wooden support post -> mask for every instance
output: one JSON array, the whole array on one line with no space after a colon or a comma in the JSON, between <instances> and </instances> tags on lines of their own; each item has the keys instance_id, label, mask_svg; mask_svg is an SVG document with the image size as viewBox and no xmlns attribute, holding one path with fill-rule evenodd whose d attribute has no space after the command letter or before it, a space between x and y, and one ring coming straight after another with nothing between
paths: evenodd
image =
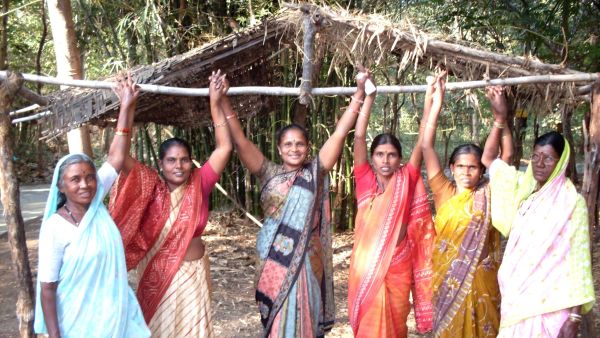
<instances>
[{"instance_id":1,"label":"wooden support post","mask_svg":"<svg viewBox=\"0 0 600 338\"><path fill-rule=\"evenodd\" d=\"M585 167L582 188L581 192L587 202L588 212L591 249L593 258L593 252L598 222L598 202L600 178L600 81L596 81L591 90L591 107L589 115L583 120L585 159ZM584 337L597 337L594 325L594 314L591 310L584 318L584 332L582 332ZM595 280L599 276L593 276Z\"/></svg>"},{"instance_id":2,"label":"wooden support post","mask_svg":"<svg viewBox=\"0 0 600 338\"><path fill-rule=\"evenodd\" d=\"M299 101L301 105L308 106L312 100L311 95L313 86L312 82L313 76L314 46L315 37L317 30L316 26L319 16L318 12L313 18L308 8L305 12L303 22L304 29L303 44L303 66L302 81L300 87L300 92Z\"/></svg>"},{"instance_id":3,"label":"wooden support post","mask_svg":"<svg viewBox=\"0 0 600 338\"><path fill-rule=\"evenodd\" d=\"M13 141L11 137L11 122L8 114L13 100L23 83L23 78L15 73L11 73L0 87L0 196L8 229L8 239L11 251L12 262L16 270L18 289L16 312L19 323L20 337L34 337L33 327L34 311L34 292L26 242L24 224L20 207L19 187L13 164Z\"/></svg>"}]
</instances>

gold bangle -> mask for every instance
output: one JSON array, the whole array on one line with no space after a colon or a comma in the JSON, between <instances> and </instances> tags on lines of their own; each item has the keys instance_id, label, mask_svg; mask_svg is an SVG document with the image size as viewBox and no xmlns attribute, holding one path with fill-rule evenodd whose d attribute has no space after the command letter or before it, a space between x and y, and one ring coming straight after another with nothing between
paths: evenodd
<instances>
[{"instance_id":1,"label":"gold bangle","mask_svg":"<svg viewBox=\"0 0 600 338\"><path fill-rule=\"evenodd\" d=\"M365 102L362 100L360 100L354 97L354 95L351 96L351 101L353 100L358 102L362 104Z\"/></svg>"},{"instance_id":2,"label":"gold bangle","mask_svg":"<svg viewBox=\"0 0 600 338\"><path fill-rule=\"evenodd\" d=\"M226 126L228 123L227 119L223 122L218 124L214 124L214 126L215 128L220 127Z\"/></svg>"},{"instance_id":3,"label":"gold bangle","mask_svg":"<svg viewBox=\"0 0 600 338\"><path fill-rule=\"evenodd\" d=\"M226 120L230 120L232 118L237 118L237 115L235 114L230 115L226 116Z\"/></svg>"},{"instance_id":4,"label":"gold bangle","mask_svg":"<svg viewBox=\"0 0 600 338\"><path fill-rule=\"evenodd\" d=\"M493 126L499 129L504 129L506 126L506 124L495 122L497 121L494 121Z\"/></svg>"},{"instance_id":5,"label":"gold bangle","mask_svg":"<svg viewBox=\"0 0 600 338\"><path fill-rule=\"evenodd\" d=\"M130 133L128 132L121 131L117 131L116 130L115 135L122 136L126 136Z\"/></svg>"}]
</instances>

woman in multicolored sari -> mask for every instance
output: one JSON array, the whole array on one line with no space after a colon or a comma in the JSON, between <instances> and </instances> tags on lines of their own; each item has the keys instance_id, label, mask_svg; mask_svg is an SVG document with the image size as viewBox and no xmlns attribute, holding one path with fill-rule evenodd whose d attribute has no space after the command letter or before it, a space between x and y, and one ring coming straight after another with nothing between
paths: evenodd
<instances>
[{"instance_id":1,"label":"woman in multicolored sari","mask_svg":"<svg viewBox=\"0 0 600 338\"><path fill-rule=\"evenodd\" d=\"M209 260L201 236L207 222L208 214L209 195L224 169L232 149L226 120L220 109L220 101L229 89L224 76L218 72L211 75L209 88L211 112L215 133L216 147L205 164L199 169L193 169L190 145L183 140L176 138L168 139L161 144L159 152L159 165L162 177L153 169L129 157L112 193L110 204L111 213L121 232L125 248L128 269L136 269L138 278L137 295L146 321L151 329L153 337L213 337L211 318Z\"/></svg>"},{"instance_id":2,"label":"woman in multicolored sari","mask_svg":"<svg viewBox=\"0 0 600 338\"><path fill-rule=\"evenodd\" d=\"M583 314L590 310L595 300L591 268L590 245L586 202L565 174L570 155L570 146L564 137L555 131L539 136L535 141L530 163L524 173L500 160L495 160L490 167L490 176L492 196L492 212L495 227L508 239L498 276L502 298L500 331L497 337L576 337Z\"/></svg>"},{"instance_id":3,"label":"woman in multicolored sari","mask_svg":"<svg viewBox=\"0 0 600 338\"><path fill-rule=\"evenodd\" d=\"M422 147L431 189L437 213L435 219L436 238L433 256L433 294L434 314L433 329L435 337L495 337L498 331L500 295L496 277L500 259L500 234L493 228L490 210L490 194L487 182L483 177L485 166L491 162L477 145L469 144L458 146L451 154L449 164L454 180L446 177L434 148L436 125L442 106L445 90L444 74L440 74L433 83L432 106L424 131ZM495 116L506 116L507 104L501 87L488 87L487 92ZM494 138L496 149L506 122L505 118L496 120L493 124L491 138ZM507 161L512 155L512 142L503 143L502 156Z\"/></svg>"},{"instance_id":4,"label":"woman in multicolored sari","mask_svg":"<svg viewBox=\"0 0 600 338\"><path fill-rule=\"evenodd\" d=\"M431 294L431 257L435 233L433 227L428 199L420 174L422 155L419 137L408 163L401 164L402 154L400 142L396 137L388 133L377 135L371 145L371 165L367 159L366 131L375 93L366 97L357 121L354 136L354 169L358 207L353 248L350 265L348 296L348 315L355 337L407 337L408 331L406 321L411 308L409 298L412 289L418 331L423 333L431 330L432 315Z\"/></svg>"},{"instance_id":5,"label":"woman in multicolored sari","mask_svg":"<svg viewBox=\"0 0 600 338\"><path fill-rule=\"evenodd\" d=\"M257 251L259 263L257 269L256 299L259 309L265 337L321 337L333 326L335 314L333 292L332 249L331 240L328 171L332 169L341 154L347 133L354 125L360 105L365 95L365 78L357 81L358 88L352 97L348 107L337 123L335 130L312 160L308 159L310 147L308 135L304 128L295 124L284 127L277 134L277 147L283 164L277 164L265 158L256 145L246 138L241 125L227 100L223 100L222 109L226 114L230 129L239 157L248 170L259 178L261 185L261 204L265 217L264 224L257 238Z\"/></svg>"}]
</instances>

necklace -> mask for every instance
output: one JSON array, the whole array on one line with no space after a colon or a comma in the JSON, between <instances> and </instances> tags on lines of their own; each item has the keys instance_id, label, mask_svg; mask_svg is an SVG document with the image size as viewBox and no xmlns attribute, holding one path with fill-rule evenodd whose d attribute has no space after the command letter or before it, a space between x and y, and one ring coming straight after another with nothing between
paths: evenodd
<instances>
[{"instance_id":1,"label":"necklace","mask_svg":"<svg viewBox=\"0 0 600 338\"><path fill-rule=\"evenodd\" d=\"M78 225L79 227L79 223L70 210L65 203L64 208L65 210L71 218L77 227Z\"/></svg>"}]
</instances>

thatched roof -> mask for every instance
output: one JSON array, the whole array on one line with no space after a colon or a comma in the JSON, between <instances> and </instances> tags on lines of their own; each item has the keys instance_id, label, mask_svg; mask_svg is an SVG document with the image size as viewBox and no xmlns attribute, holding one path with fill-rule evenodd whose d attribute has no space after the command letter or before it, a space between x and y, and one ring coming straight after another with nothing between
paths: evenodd
<instances>
[{"instance_id":1,"label":"thatched roof","mask_svg":"<svg viewBox=\"0 0 600 338\"><path fill-rule=\"evenodd\" d=\"M454 41L437 39L408 24L392 23L382 16L353 14L341 9L322 8L310 5L289 5L281 13L256 26L230 35L206 45L151 65L133 68L131 72L138 82L179 87L208 87L208 75L212 70L221 69L227 72L232 86L281 86L283 82L281 68L277 61L279 51L286 48L302 49L302 22L307 14L320 23L315 48L327 49L333 56L330 71L334 71L339 64L360 61L370 66L386 67L393 65L401 71L444 64L456 78L465 80L547 74L570 74L578 72L557 65L547 64L533 58L508 56L476 48ZM105 124L116 116L119 102L111 91L72 88L55 93L51 98L53 103L48 107L54 114L44 118L45 138L57 135L82 123ZM136 122L151 122L181 126L194 126L209 122L208 99L143 93L139 98ZM577 96L577 89L570 84L553 84L549 85L525 85L519 87L524 97L547 102ZM240 115L263 114L273 111L279 100L273 97L254 95L232 97L234 106Z\"/></svg>"}]
</instances>

